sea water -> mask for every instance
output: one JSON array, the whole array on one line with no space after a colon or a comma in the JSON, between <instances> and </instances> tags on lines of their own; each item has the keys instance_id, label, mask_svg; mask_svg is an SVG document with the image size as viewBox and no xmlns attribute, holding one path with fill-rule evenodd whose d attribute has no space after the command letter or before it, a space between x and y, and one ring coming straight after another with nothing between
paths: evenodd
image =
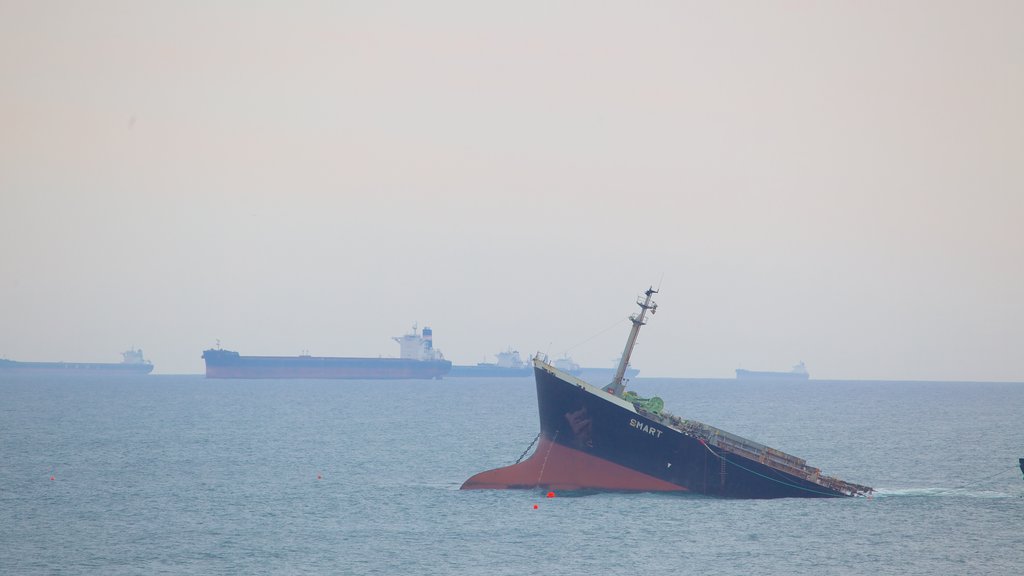
<instances>
[{"instance_id":1,"label":"sea water","mask_svg":"<svg viewBox=\"0 0 1024 576\"><path fill-rule=\"evenodd\" d=\"M1018 574L1024 564L1024 482L1016 460L1024 454L1024 383L850 382L781 383L652 379L637 379L629 385L641 395L661 395L668 410L797 455L828 474L878 489L873 498L837 499L723 500L708 497L641 493L548 494L544 491L459 491L460 484L474 473L514 462L539 432L532 378L384 381L208 380L198 376L151 375L113 378L0 377L0 574L533 574Z\"/></svg>"}]
</instances>

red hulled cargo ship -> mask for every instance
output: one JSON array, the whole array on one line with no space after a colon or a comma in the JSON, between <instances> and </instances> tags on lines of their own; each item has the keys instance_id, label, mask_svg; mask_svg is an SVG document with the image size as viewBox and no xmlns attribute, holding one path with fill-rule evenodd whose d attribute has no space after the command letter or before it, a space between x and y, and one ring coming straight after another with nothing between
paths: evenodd
<instances>
[{"instance_id":1,"label":"red hulled cargo ship","mask_svg":"<svg viewBox=\"0 0 1024 576\"><path fill-rule=\"evenodd\" d=\"M414 325L412 333L394 338L401 347L400 358L336 357L323 357L307 355L291 356L242 356L238 352L217 348L204 351L202 357L205 361L207 378L286 379L440 379L451 370L451 362L444 359L443 354L433 347L432 330L426 326L420 335Z\"/></svg>"}]
</instances>

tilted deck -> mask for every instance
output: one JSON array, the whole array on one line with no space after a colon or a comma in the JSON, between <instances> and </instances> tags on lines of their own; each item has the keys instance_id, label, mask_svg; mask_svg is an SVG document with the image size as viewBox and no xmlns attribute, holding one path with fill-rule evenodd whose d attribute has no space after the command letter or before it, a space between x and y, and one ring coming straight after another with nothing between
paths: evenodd
<instances>
[{"instance_id":1,"label":"tilted deck","mask_svg":"<svg viewBox=\"0 0 1024 576\"><path fill-rule=\"evenodd\" d=\"M762 464L776 470L808 481L829 489L851 496L866 495L873 492L873 488L844 481L837 478L822 475L820 469L807 465L805 460L759 443L697 421L684 419L666 412L654 413L641 409L637 411L646 417L687 435L704 441L708 445L718 449Z\"/></svg>"}]
</instances>

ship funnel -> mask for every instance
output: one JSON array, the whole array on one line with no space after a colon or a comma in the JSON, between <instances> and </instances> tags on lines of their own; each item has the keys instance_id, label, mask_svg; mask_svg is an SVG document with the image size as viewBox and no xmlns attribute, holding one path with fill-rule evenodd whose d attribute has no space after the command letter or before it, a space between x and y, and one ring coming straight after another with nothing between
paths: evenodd
<instances>
[{"instance_id":1,"label":"ship funnel","mask_svg":"<svg viewBox=\"0 0 1024 576\"><path fill-rule=\"evenodd\" d=\"M424 341L424 345L425 349L429 351L433 348L432 343L432 329L429 327L424 327L422 333Z\"/></svg>"}]
</instances>

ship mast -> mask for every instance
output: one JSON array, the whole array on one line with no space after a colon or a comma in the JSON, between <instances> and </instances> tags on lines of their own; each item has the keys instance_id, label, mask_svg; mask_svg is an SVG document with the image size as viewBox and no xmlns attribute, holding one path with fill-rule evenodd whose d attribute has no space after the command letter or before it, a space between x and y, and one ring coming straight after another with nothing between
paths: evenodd
<instances>
[{"instance_id":1,"label":"ship mast","mask_svg":"<svg viewBox=\"0 0 1024 576\"><path fill-rule=\"evenodd\" d=\"M603 390L622 398L625 386L624 377L638 334L640 327L645 324L645 316L649 309L653 315L658 305L652 301L652 295L658 292L651 287L645 293L645 300L637 299L637 305L641 307L641 312L630 317L633 325L618 366L615 376L610 384L606 386Z\"/></svg>"}]
</instances>

